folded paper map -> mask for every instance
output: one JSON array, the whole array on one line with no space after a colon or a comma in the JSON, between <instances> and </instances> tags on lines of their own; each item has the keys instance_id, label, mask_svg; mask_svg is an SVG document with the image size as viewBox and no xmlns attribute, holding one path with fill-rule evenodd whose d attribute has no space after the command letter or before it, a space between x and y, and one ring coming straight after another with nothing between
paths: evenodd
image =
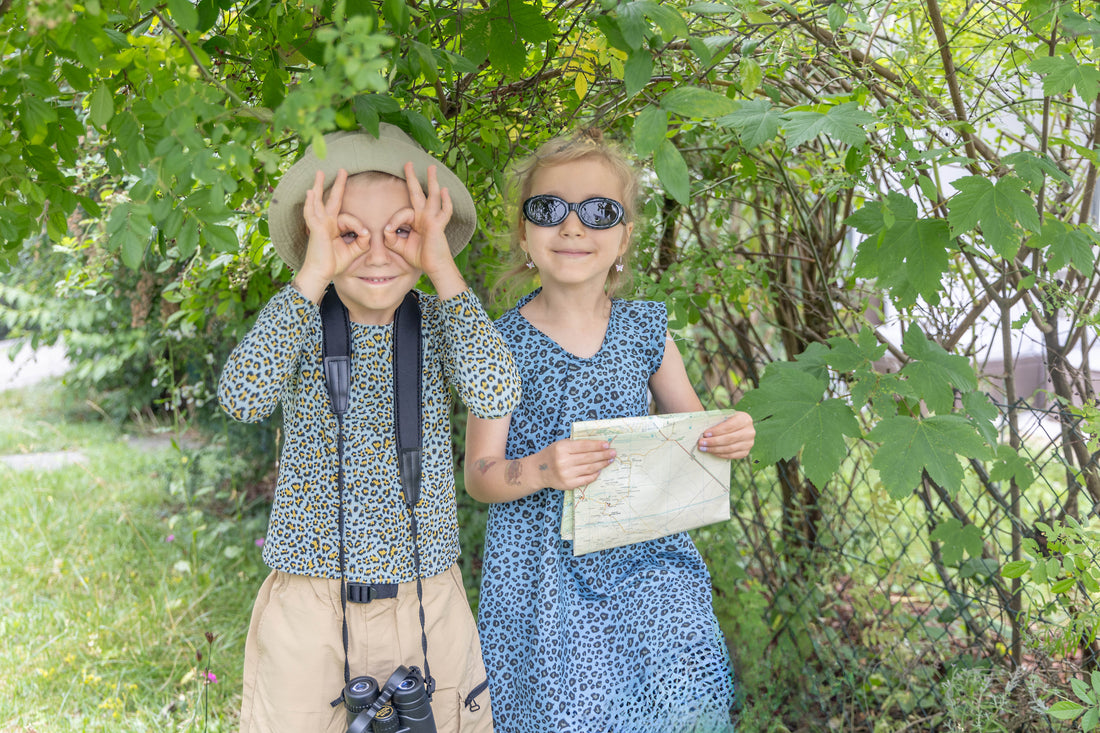
<instances>
[{"instance_id":1,"label":"folded paper map","mask_svg":"<svg viewBox=\"0 0 1100 733\"><path fill-rule=\"evenodd\" d=\"M607 440L617 452L615 460L603 470L595 481L582 488L564 492L561 538L573 540L575 556L599 550L652 539L730 519L730 461L699 451L697 443L702 433L733 414L732 410L712 411L578 422L572 425L571 438Z\"/></svg>"}]
</instances>

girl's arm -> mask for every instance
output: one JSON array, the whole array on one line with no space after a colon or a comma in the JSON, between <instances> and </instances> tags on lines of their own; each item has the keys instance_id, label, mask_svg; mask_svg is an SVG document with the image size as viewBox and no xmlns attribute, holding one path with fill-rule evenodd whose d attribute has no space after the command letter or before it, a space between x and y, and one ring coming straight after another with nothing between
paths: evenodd
<instances>
[{"instance_id":1,"label":"girl's arm","mask_svg":"<svg viewBox=\"0 0 1100 733\"><path fill-rule=\"evenodd\" d=\"M690 382L681 356L670 335L666 335L664 355L661 365L648 382L657 404L658 412L665 413L702 411L702 405ZM751 417L747 413L737 412L703 434L698 443L700 450L724 459L740 459L748 455L754 443L755 431Z\"/></svg>"},{"instance_id":2,"label":"girl's arm","mask_svg":"<svg viewBox=\"0 0 1100 733\"><path fill-rule=\"evenodd\" d=\"M465 483L467 491L474 499L489 503L512 501L527 496L547 487L562 490L572 490L591 483L614 458L615 453L606 442L591 440L559 440L539 452L523 458L512 460L504 458L511 417L484 419L470 414L467 425L465 463Z\"/></svg>"}]
</instances>

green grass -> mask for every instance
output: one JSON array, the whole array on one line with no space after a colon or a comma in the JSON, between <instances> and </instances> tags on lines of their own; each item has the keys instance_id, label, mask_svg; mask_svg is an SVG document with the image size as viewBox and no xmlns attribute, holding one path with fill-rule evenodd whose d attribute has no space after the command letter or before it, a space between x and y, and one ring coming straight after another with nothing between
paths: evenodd
<instances>
[{"instance_id":1,"label":"green grass","mask_svg":"<svg viewBox=\"0 0 1100 733\"><path fill-rule=\"evenodd\" d=\"M266 527L266 506L249 506L218 488L216 449L178 449L170 442L130 444L120 428L89 410L56 408L55 385L0 395L0 454L80 449L88 460L51 471L15 471L0 464L0 565L3 590L0 599L0 731L235 731L239 703L244 639L254 596L266 572L257 542Z\"/></svg>"}]
</instances>

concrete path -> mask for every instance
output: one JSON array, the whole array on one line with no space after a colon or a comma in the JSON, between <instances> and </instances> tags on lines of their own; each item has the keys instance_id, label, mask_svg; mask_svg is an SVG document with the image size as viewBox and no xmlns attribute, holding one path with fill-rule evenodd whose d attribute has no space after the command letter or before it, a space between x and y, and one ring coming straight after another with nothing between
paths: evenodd
<instances>
[{"instance_id":1,"label":"concrete path","mask_svg":"<svg viewBox=\"0 0 1100 733\"><path fill-rule=\"evenodd\" d=\"M11 340L0 341L0 392L31 386L47 379L64 375L71 366L65 355L64 345L45 346L33 350L26 344L12 360L11 355L15 342ZM51 470L74 463L86 462L86 457L78 451L56 451L28 454L0 455L0 463L16 471L31 470Z\"/></svg>"},{"instance_id":2,"label":"concrete path","mask_svg":"<svg viewBox=\"0 0 1100 733\"><path fill-rule=\"evenodd\" d=\"M10 355L16 342L12 340L2 340L0 344L0 391L20 388L33 385L46 379L63 375L71 366L66 357L64 345L43 346L37 349L31 349L29 345L24 345L13 360Z\"/></svg>"}]
</instances>

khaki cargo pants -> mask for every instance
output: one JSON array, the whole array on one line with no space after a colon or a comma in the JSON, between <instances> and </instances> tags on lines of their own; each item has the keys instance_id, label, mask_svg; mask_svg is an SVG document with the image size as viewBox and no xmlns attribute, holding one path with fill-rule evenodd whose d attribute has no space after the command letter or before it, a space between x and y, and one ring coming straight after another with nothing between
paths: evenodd
<instances>
[{"instance_id":1,"label":"khaki cargo pants","mask_svg":"<svg viewBox=\"0 0 1100 733\"><path fill-rule=\"evenodd\" d=\"M345 706L330 707L330 702L339 697L344 684L339 582L272 571L262 585L255 604L246 643L241 721L241 733L345 733L347 726ZM480 733L493 731L489 690L484 689L469 706L464 704L471 692L486 680L478 636L457 563L444 573L422 580L428 642L428 661L437 685L431 704L438 733ZM382 685L399 665L424 667L416 583L400 583L397 598L346 604L349 633L348 658L352 677L370 675Z\"/></svg>"}]
</instances>

